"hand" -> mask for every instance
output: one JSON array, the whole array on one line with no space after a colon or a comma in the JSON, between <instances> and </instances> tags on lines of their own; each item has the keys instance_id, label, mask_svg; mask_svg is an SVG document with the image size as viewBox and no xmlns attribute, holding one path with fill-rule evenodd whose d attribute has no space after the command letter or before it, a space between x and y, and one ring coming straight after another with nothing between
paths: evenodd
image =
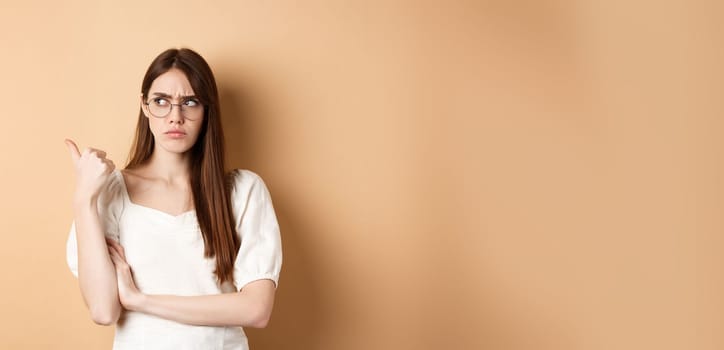
<instances>
[{"instance_id":1,"label":"hand","mask_svg":"<svg viewBox=\"0 0 724 350\"><path fill-rule=\"evenodd\" d=\"M119 298L121 305L125 308L133 311L138 310L145 295L139 291L134 282L131 269L126 260L124 249L119 243L112 239L106 237L110 256L115 266L116 272Z\"/></svg>"},{"instance_id":2,"label":"hand","mask_svg":"<svg viewBox=\"0 0 724 350\"><path fill-rule=\"evenodd\" d=\"M76 171L76 184L75 201L94 201L108 180L115 167L114 163L110 160L106 158L106 152L91 148L86 148L81 154L76 144L71 139L66 139L65 142L70 152Z\"/></svg>"}]
</instances>

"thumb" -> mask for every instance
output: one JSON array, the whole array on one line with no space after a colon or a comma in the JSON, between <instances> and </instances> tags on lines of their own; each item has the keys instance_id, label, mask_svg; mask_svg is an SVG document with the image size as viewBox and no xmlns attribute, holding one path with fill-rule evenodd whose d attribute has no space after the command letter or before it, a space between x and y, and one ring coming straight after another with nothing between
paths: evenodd
<instances>
[{"instance_id":1,"label":"thumb","mask_svg":"<svg viewBox=\"0 0 724 350\"><path fill-rule=\"evenodd\" d=\"M74 163L77 163L80 157L81 156L77 146L73 141L69 139L65 139L64 143L65 143L69 150Z\"/></svg>"}]
</instances>

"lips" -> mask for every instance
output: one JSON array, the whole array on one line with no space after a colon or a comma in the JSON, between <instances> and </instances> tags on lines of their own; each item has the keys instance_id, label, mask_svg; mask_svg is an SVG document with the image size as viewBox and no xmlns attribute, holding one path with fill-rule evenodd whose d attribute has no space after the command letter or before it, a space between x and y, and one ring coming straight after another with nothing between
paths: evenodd
<instances>
[{"instance_id":1,"label":"lips","mask_svg":"<svg viewBox=\"0 0 724 350\"><path fill-rule=\"evenodd\" d=\"M183 139L186 137L186 133L184 131L180 130L170 130L164 133L168 138L173 139Z\"/></svg>"}]
</instances>

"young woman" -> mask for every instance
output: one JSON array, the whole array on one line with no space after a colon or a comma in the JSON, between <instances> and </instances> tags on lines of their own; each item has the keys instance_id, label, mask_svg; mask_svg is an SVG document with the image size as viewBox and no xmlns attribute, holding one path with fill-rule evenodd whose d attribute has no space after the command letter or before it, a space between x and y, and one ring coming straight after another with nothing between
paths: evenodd
<instances>
[{"instance_id":1,"label":"young woman","mask_svg":"<svg viewBox=\"0 0 724 350\"><path fill-rule=\"evenodd\" d=\"M171 49L162 53L151 63L142 82L139 117L133 146L125 169L117 170L103 151L89 147L81 153L73 141L66 140L76 170L76 187L74 195L74 218L67 245L67 259L71 270L78 278L82 295L94 322L104 325L117 324L113 349L248 349L246 336L240 327L266 327L271 314L282 261L280 233L269 192L261 178L249 170L236 170L225 174L223 136L216 83L210 68L201 56L189 49Z\"/></svg>"}]
</instances>

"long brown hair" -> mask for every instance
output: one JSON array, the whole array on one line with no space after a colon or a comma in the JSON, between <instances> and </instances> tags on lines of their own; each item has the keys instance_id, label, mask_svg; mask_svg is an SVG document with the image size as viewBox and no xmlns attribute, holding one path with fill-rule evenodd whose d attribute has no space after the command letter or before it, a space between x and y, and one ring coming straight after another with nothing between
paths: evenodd
<instances>
[{"instance_id":1,"label":"long brown hair","mask_svg":"<svg viewBox=\"0 0 724 350\"><path fill-rule=\"evenodd\" d=\"M188 48L166 50L154 59L148 68L144 77L141 90L143 99L147 100L149 90L153 82L157 77L173 68L181 70L190 82L196 96L205 108L203 123L198 138L190 151L191 166L190 181L197 218L205 245L205 258L216 257L216 274L219 284L229 281L233 282L233 266L240 244L233 221L233 214L230 197L231 189L229 180L225 174L224 137L221 125L218 93L215 79L207 62L197 53ZM154 150L155 141L149 127L149 123L141 108L139 115L135 136L126 168L133 169L147 162Z\"/></svg>"}]
</instances>

